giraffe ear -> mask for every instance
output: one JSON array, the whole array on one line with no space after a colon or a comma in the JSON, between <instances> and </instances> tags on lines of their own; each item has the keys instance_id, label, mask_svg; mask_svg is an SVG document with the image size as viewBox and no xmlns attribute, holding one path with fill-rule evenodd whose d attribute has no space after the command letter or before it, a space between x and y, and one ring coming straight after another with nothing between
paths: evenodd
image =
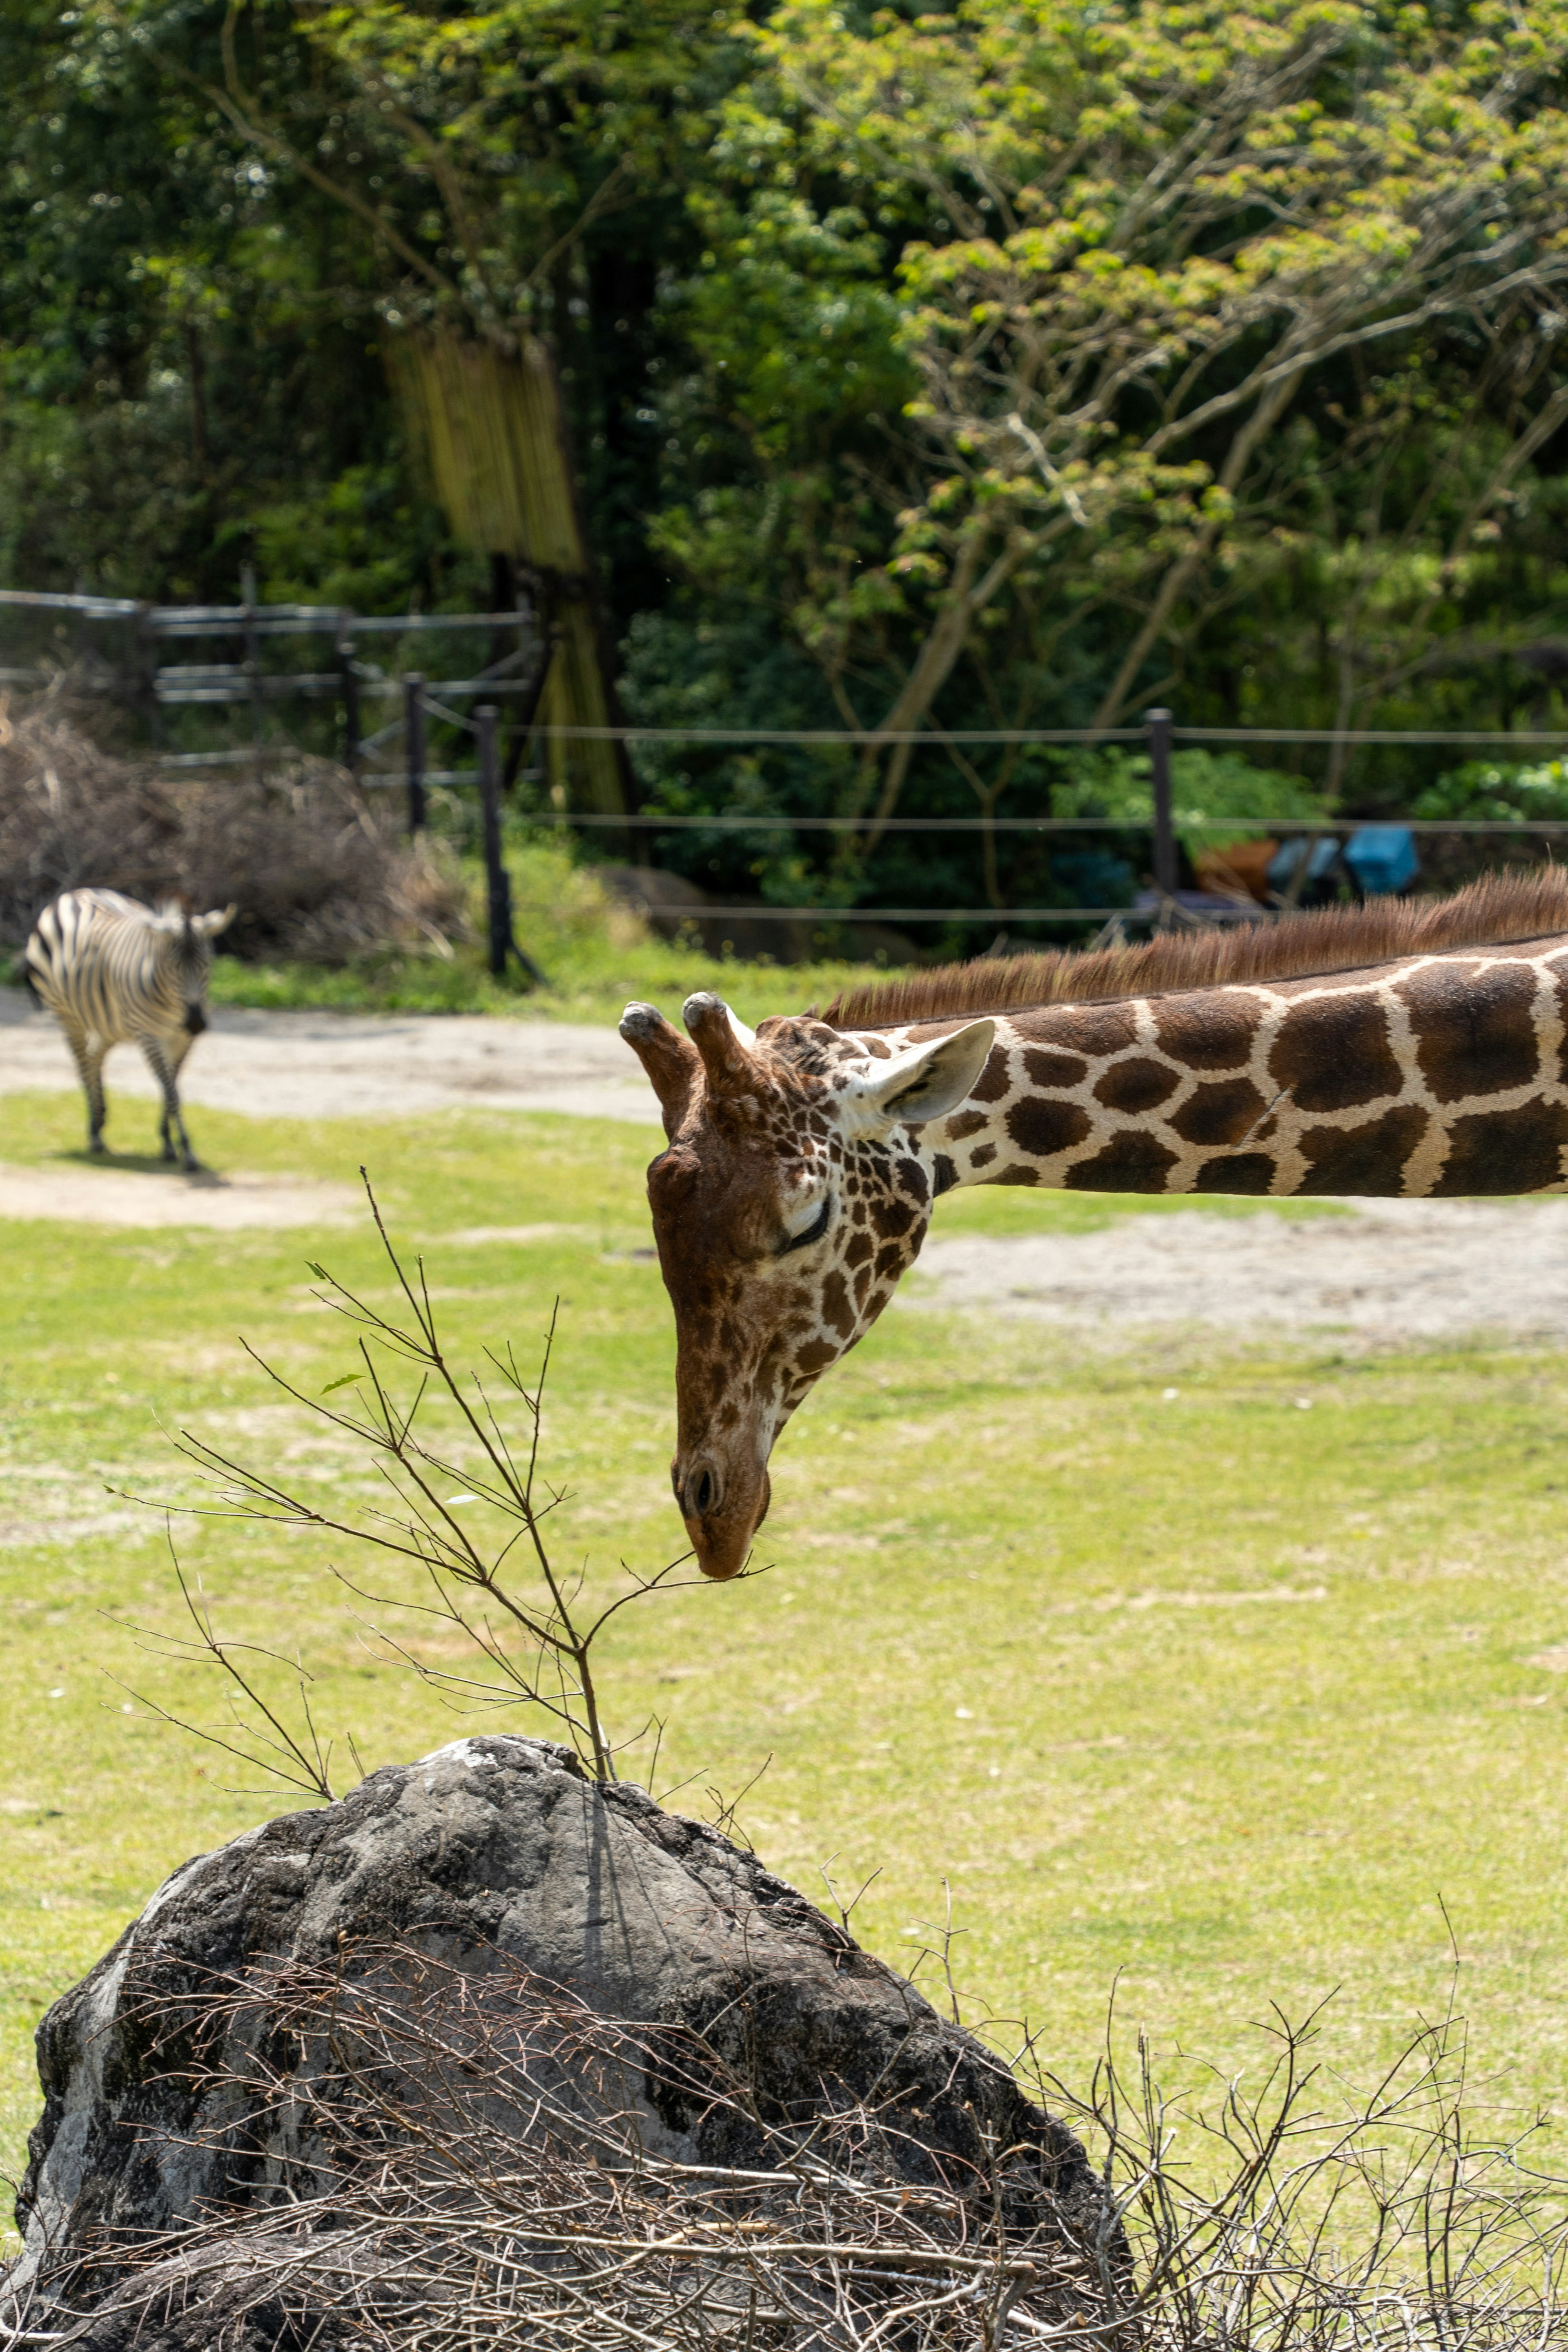
<instances>
[{"instance_id":1,"label":"giraffe ear","mask_svg":"<svg viewBox=\"0 0 1568 2352\"><path fill-rule=\"evenodd\" d=\"M885 1063L875 1064L847 1097L865 1124L873 1127L919 1123L948 1115L968 1097L985 1067L994 1042L996 1024L989 1018L976 1021L946 1037L909 1048Z\"/></svg>"}]
</instances>

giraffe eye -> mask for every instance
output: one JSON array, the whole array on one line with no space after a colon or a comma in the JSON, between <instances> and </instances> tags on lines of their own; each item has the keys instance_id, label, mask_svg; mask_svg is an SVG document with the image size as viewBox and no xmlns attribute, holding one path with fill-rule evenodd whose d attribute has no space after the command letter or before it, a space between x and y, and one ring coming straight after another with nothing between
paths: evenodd
<instances>
[{"instance_id":1,"label":"giraffe eye","mask_svg":"<svg viewBox=\"0 0 1568 2352\"><path fill-rule=\"evenodd\" d=\"M777 1254L783 1255L814 1244L824 1236L830 1222L831 1211L831 1199L824 1198L819 1212L809 1226L801 1233L787 1241Z\"/></svg>"}]
</instances>

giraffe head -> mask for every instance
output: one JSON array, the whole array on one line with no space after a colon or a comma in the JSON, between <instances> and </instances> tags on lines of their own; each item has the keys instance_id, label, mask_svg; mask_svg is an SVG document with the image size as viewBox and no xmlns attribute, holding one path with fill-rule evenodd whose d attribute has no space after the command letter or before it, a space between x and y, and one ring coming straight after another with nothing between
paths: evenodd
<instances>
[{"instance_id":1,"label":"giraffe head","mask_svg":"<svg viewBox=\"0 0 1568 2352\"><path fill-rule=\"evenodd\" d=\"M652 1006L633 1003L622 1016L620 1034L639 1055L659 1098L669 1143L647 1172L655 1238L676 1321L678 1442L672 1470L675 1496L702 1570L717 1580L737 1573L769 1503L768 1462L775 1437L820 1375L869 1329L922 1244L932 1210L932 1166L917 1142L920 1123L944 1117L968 1095L989 1054L995 1024L986 1018L896 1053L882 1039L843 1034L811 1018L773 1018L752 1034L716 996L700 992L685 1002L684 1037Z\"/></svg>"}]
</instances>

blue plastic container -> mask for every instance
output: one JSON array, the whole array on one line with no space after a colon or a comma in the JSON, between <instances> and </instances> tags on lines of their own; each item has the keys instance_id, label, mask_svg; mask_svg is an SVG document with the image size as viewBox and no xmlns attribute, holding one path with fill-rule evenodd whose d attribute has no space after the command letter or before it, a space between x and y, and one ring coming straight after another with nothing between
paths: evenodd
<instances>
[{"instance_id":1,"label":"blue plastic container","mask_svg":"<svg viewBox=\"0 0 1568 2352\"><path fill-rule=\"evenodd\" d=\"M1291 884L1307 845L1303 838L1295 838L1284 843L1270 860L1267 870L1269 883L1274 890L1283 892ZM1312 844L1306 881L1311 884L1326 879L1335 868L1341 854L1340 843L1334 835L1323 835Z\"/></svg>"},{"instance_id":2,"label":"blue plastic container","mask_svg":"<svg viewBox=\"0 0 1568 2352\"><path fill-rule=\"evenodd\" d=\"M1360 828L1344 846L1344 858L1362 890L1369 896L1403 890L1417 875L1419 863L1414 837L1408 827L1393 824L1378 824Z\"/></svg>"}]
</instances>

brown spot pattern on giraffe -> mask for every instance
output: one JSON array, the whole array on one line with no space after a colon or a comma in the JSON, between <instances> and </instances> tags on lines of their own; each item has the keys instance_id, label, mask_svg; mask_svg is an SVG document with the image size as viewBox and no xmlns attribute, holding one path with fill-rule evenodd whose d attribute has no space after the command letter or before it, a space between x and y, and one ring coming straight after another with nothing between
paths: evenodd
<instances>
[{"instance_id":1,"label":"brown spot pattern on giraffe","mask_svg":"<svg viewBox=\"0 0 1568 2352\"><path fill-rule=\"evenodd\" d=\"M1063 1181L1066 1188L1096 1191L1161 1192L1168 1171L1176 1164L1178 1155L1148 1133L1130 1129L1116 1138L1095 1157L1069 1168Z\"/></svg>"},{"instance_id":2,"label":"brown spot pattern on giraffe","mask_svg":"<svg viewBox=\"0 0 1568 2352\"><path fill-rule=\"evenodd\" d=\"M1080 1084L1087 1075L1089 1065L1081 1056L1030 1046L1023 1055L1024 1071L1031 1083L1045 1088L1067 1088Z\"/></svg>"},{"instance_id":3,"label":"brown spot pattern on giraffe","mask_svg":"<svg viewBox=\"0 0 1568 2352\"><path fill-rule=\"evenodd\" d=\"M1364 989L1337 996L1297 1002L1288 1012L1270 1053L1269 1070L1300 1111L1313 1113L1354 1108L1401 1092L1406 1079L1389 1041L1387 1014L1373 992Z\"/></svg>"},{"instance_id":4,"label":"brown spot pattern on giraffe","mask_svg":"<svg viewBox=\"0 0 1568 2352\"><path fill-rule=\"evenodd\" d=\"M1543 1076L1553 1076L1568 1083L1568 958L1553 958L1547 961L1545 970L1552 976L1558 1019L1564 1024L1564 1034L1558 1048L1558 1066L1555 1072L1543 1072Z\"/></svg>"},{"instance_id":5,"label":"brown spot pattern on giraffe","mask_svg":"<svg viewBox=\"0 0 1568 2352\"><path fill-rule=\"evenodd\" d=\"M1269 1195L1277 1171L1271 1155L1260 1151L1221 1155L1204 1162L1197 1171L1193 1186L1194 1193L1212 1195Z\"/></svg>"},{"instance_id":6,"label":"brown spot pattern on giraffe","mask_svg":"<svg viewBox=\"0 0 1568 2352\"><path fill-rule=\"evenodd\" d=\"M1135 1014L1127 1003L1061 1008L1051 1007L1016 1015L1013 1025L1025 1039L1096 1059L1122 1050L1136 1041L1137 1028Z\"/></svg>"},{"instance_id":7,"label":"brown spot pattern on giraffe","mask_svg":"<svg viewBox=\"0 0 1568 2352\"><path fill-rule=\"evenodd\" d=\"M1040 1181L1040 1171L1036 1167L1022 1163L1011 1163L988 1181L992 1185L1006 1186L1037 1187Z\"/></svg>"},{"instance_id":8,"label":"brown spot pattern on giraffe","mask_svg":"<svg viewBox=\"0 0 1568 2352\"><path fill-rule=\"evenodd\" d=\"M918 1210L898 1199L873 1200L871 1206L871 1221L874 1229L885 1238L896 1238L907 1234L917 1219Z\"/></svg>"},{"instance_id":9,"label":"brown spot pattern on giraffe","mask_svg":"<svg viewBox=\"0 0 1568 2352\"><path fill-rule=\"evenodd\" d=\"M935 1156L935 1192L939 1197L956 1186L958 1180L958 1173L956 1162L947 1155L939 1153Z\"/></svg>"},{"instance_id":10,"label":"brown spot pattern on giraffe","mask_svg":"<svg viewBox=\"0 0 1568 2352\"><path fill-rule=\"evenodd\" d=\"M1301 1195L1397 1196L1401 1192L1404 1169L1427 1131L1429 1113L1420 1107L1407 1104L1350 1129L1319 1128L1307 1129L1300 1139L1300 1148L1310 1167L1296 1190Z\"/></svg>"},{"instance_id":11,"label":"brown spot pattern on giraffe","mask_svg":"<svg viewBox=\"0 0 1568 2352\"><path fill-rule=\"evenodd\" d=\"M1186 1142L1203 1147L1239 1143L1259 1125L1267 1108L1265 1098L1249 1079L1208 1080L1199 1085L1186 1102L1170 1117L1169 1125Z\"/></svg>"},{"instance_id":12,"label":"brown spot pattern on giraffe","mask_svg":"<svg viewBox=\"0 0 1568 2352\"><path fill-rule=\"evenodd\" d=\"M1262 1014L1261 1004L1245 999L1233 1003L1206 992L1157 1003L1153 1007L1159 1045L1185 1066L1197 1071L1235 1068L1248 1063Z\"/></svg>"},{"instance_id":13,"label":"brown spot pattern on giraffe","mask_svg":"<svg viewBox=\"0 0 1568 2352\"><path fill-rule=\"evenodd\" d=\"M956 1113L946 1121L946 1134L950 1141L961 1141L980 1131L988 1124L989 1114L976 1110L967 1110Z\"/></svg>"},{"instance_id":14,"label":"brown spot pattern on giraffe","mask_svg":"<svg viewBox=\"0 0 1568 2352\"><path fill-rule=\"evenodd\" d=\"M1166 1102L1181 1083L1180 1074L1161 1062L1140 1056L1115 1063L1100 1077L1093 1089L1095 1097L1110 1110L1138 1117Z\"/></svg>"},{"instance_id":15,"label":"brown spot pattern on giraffe","mask_svg":"<svg viewBox=\"0 0 1568 2352\"><path fill-rule=\"evenodd\" d=\"M978 1078L971 1089L970 1099L982 1102L996 1102L1005 1097L1011 1086L1009 1054L1005 1047L998 1046L993 1048Z\"/></svg>"},{"instance_id":16,"label":"brown spot pattern on giraffe","mask_svg":"<svg viewBox=\"0 0 1568 2352\"><path fill-rule=\"evenodd\" d=\"M1396 984L1397 992L1410 1009L1418 1064L1433 1095L1441 1102L1455 1102L1529 1084L1537 1076L1539 1051L1531 1013L1534 991L1533 975L1525 965L1502 966L1485 971L1467 961L1416 971Z\"/></svg>"},{"instance_id":17,"label":"brown spot pattern on giraffe","mask_svg":"<svg viewBox=\"0 0 1568 2352\"><path fill-rule=\"evenodd\" d=\"M1010 1107L1006 1115L1008 1135L1019 1149L1041 1158L1048 1158L1082 1143L1092 1130L1092 1121L1087 1112L1078 1105L1043 1097L1029 1097Z\"/></svg>"},{"instance_id":18,"label":"brown spot pattern on giraffe","mask_svg":"<svg viewBox=\"0 0 1568 2352\"><path fill-rule=\"evenodd\" d=\"M1568 1108L1539 1096L1516 1108L1458 1118L1449 1129L1449 1154L1439 1177L1431 1188L1435 1196L1541 1192L1563 1180L1563 1148L1568 1145Z\"/></svg>"},{"instance_id":19,"label":"brown spot pattern on giraffe","mask_svg":"<svg viewBox=\"0 0 1568 2352\"><path fill-rule=\"evenodd\" d=\"M970 1166L974 1169L985 1168L997 1157L997 1145L992 1142L977 1148L970 1154Z\"/></svg>"},{"instance_id":20,"label":"brown spot pattern on giraffe","mask_svg":"<svg viewBox=\"0 0 1568 2352\"><path fill-rule=\"evenodd\" d=\"M836 1269L829 1272L823 1282L821 1295L821 1319L843 1339L848 1339L853 1331L855 1318L851 1304L848 1288L842 1275Z\"/></svg>"}]
</instances>

